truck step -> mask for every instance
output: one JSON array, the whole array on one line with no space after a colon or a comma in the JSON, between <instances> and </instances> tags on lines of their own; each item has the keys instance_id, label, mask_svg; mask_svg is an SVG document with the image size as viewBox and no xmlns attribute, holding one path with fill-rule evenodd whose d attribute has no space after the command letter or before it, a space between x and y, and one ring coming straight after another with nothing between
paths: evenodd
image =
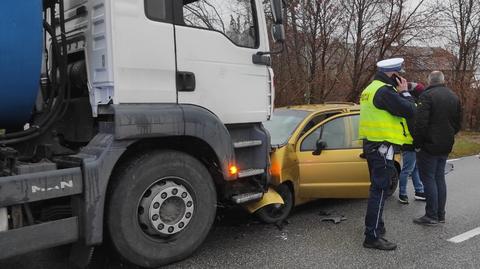
<instances>
[{"instance_id":1,"label":"truck step","mask_svg":"<svg viewBox=\"0 0 480 269\"><path fill-rule=\"evenodd\" d=\"M249 177L251 176L263 174L266 171L263 169L248 169L246 170L242 170L238 172L238 177L241 178Z\"/></svg>"},{"instance_id":2,"label":"truck step","mask_svg":"<svg viewBox=\"0 0 480 269\"><path fill-rule=\"evenodd\" d=\"M261 199L263 197L263 193L261 192L257 192L259 193L248 193L232 196L232 201L237 204L241 204L244 203Z\"/></svg>"},{"instance_id":3,"label":"truck step","mask_svg":"<svg viewBox=\"0 0 480 269\"><path fill-rule=\"evenodd\" d=\"M234 142L234 148L239 149L237 148L241 148L252 147L262 145L262 141L260 140L245 140L247 141L242 141Z\"/></svg>"}]
</instances>

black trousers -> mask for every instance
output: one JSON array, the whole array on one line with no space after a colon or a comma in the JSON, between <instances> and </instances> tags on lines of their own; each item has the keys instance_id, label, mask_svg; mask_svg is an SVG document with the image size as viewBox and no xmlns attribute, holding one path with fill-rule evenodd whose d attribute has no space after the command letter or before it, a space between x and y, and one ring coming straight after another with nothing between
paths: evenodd
<instances>
[{"instance_id":1,"label":"black trousers","mask_svg":"<svg viewBox=\"0 0 480 269\"><path fill-rule=\"evenodd\" d=\"M395 172L394 160L387 160L385 156L376 151L371 151L369 152L364 152L367 159L370 175L371 184L369 194L366 216L365 217L365 235L368 240L376 240L379 236L379 230L384 227L383 214L383 210L389 186L390 186L392 177Z\"/></svg>"},{"instance_id":2,"label":"black trousers","mask_svg":"<svg viewBox=\"0 0 480 269\"><path fill-rule=\"evenodd\" d=\"M426 197L426 216L435 220L444 219L445 215L445 210L447 190L445 179L445 167L448 155L432 155L423 151L417 152L417 163L421 180L424 186L424 190Z\"/></svg>"}]
</instances>

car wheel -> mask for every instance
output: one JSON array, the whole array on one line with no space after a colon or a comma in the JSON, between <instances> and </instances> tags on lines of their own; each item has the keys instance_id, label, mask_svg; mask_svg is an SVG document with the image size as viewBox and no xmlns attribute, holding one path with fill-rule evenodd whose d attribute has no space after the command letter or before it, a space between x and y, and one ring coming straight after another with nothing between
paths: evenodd
<instances>
[{"instance_id":1,"label":"car wheel","mask_svg":"<svg viewBox=\"0 0 480 269\"><path fill-rule=\"evenodd\" d=\"M108 203L106 219L111 243L120 256L130 262L143 267L157 267L183 259L192 254L205 239L213 223L216 211L216 193L212 178L204 165L196 159L185 153L174 151L152 151L127 162L122 169L114 174Z\"/></svg>"},{"instance_id":2,"label":"car wheel","mask_svg":"<svg viewBox=\"0 0 480 269\"><path fill-rule=\"evenodd\" d=\"M398 186L399 182L399 173L397 169L394 169L394 172L391 179L389 189L388 187L387 197L388 197L392 196L395 192Z\"/></svg>"},{"instance_id":3,"label":"car wheel","mask_svg":"<svg viewBox=\"0 0 480 269\"><path fill-rule=\"evenodd\" d=\"M260 209L255 212L256 216L261 220L266 223L277 223L287 218L291 211L294 203L293 198L293 194L291 188L286 184L282 184L274 188L279 194L282 198L285 204L272 204L264 207Z\"/></svg>"}]
</instances>

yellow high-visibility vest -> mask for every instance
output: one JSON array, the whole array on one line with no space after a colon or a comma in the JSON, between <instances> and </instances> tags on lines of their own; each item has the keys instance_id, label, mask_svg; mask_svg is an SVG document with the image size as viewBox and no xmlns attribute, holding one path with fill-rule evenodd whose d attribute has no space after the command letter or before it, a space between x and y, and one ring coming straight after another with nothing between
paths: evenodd
<instances>
[{"instance_id":1,"label":"yellow high-visibility vest","mask_svg":"<svg viewBox=\"0 0 480 269\"><path fill-rule=\"evenodd\" d=\"M413 139L409 131L405 118L394 116L385 110L379 109L374 105L373 100L376 93L380 88L388 84L378 80L374 80L370 84L361 94L360 105L359 138L375 142L381 142L386 141L396 145L413 144Z\"/></svg>"}]
</instances>

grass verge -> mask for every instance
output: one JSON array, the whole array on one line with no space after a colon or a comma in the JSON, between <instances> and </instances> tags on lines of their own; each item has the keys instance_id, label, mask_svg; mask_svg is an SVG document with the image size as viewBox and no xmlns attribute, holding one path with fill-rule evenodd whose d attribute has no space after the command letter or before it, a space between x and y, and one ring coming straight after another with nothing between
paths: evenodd
<instances>
[{"instance_id":1,"label":"grass verge","mask_svg":"<svg viewBox=\"0 0 480 269\"><path fill-rule=\"evenodd\" d=\"M460 132L456 137L454 146L449 158L456 158L473 155L480 154L480 132Z\"/></svg>"}]
</instances>

